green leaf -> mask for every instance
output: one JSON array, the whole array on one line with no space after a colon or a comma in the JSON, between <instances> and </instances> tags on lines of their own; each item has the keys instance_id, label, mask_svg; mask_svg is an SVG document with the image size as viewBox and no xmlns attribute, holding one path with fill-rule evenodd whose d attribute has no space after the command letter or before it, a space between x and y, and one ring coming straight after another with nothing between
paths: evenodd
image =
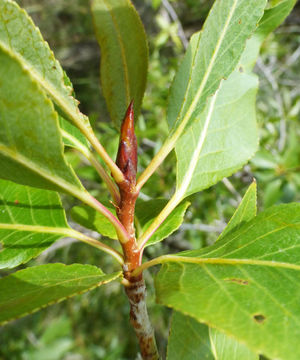
<instances>
[{"instance_id":1,"label":"green leaf","mask_svg":"<svg viewBox=\"0 0 300 360\"><path fill-rule=\"evenodd\" d=\"M257 200L257 189L256 182L253 182L249 187L237 209L224 230L219 237L218 241L231 231L234 231L238 229L245 223L251 220L256 216L257 208L256 204Z\"/></svg>"},{"instance_id":2,"label":"green leaf","mask_svg":"<svg viewBox=\"0 0 300 360\"><path fill-rule=\"evenodd\" d=\"M14 1L8 0L1 0L0 5L0 48L10 52L22 65L36 82L42 87L55 103L63 114L80 128L84 127L89 128L89 122L87 117L80 113L78 106L78 101L72 97L73 90L70 81L55 58L47 43L43 39L39 29L35 27L32 21L24 10L20 8Z\"/></svg>"},{"instance_id":3,"label":"green leaf","mask_svg":"<svg viewBox=\"0 0 300 360\"><path fill-rule=\"evenodd\" d=\"M298 344L300 333L300 310L298 302L300 291L298 284L300 279L300 204L294 203L286 205L281 205L269 209L242 226L238 230L230 232L212 246L201 250L184 252L177 256L165 256L165 263L156 278L157 303L164 304L195 318L199 321L207 323L248 346L251 350L273 358L285 360L297 360L300 356L300 349Z\"/></svg>"},{"instance_id":4,"label":"green leaf","mask_svg":"<svg viewBox=\"0 0 300 360\"><path fill-rule=\"evenodd\" d=\"M214 356L212 355L209 336L209 330L207 326L188 316L186 316L178 312L173 312L170 333L167 351L167 360L215 360ZM244 360L243 358L238 360ZM226 360L221 358L219 359Z\"/></svg>"},{"instance_id":5,"label":"green leaf","mask_svg":"<svg viewBox=\"0 0 300 360\"><path fill-rule=\"evenodd\" d=\"M135 117L139 112L146 85L148 58L148 49L146 37L144 29L138 14L129 0L92 0L92 9L94 25L96 36L101 48L101 82L103 91L111 118L118 128L125 114L127 108L131 100L134 99L134 103Z\"/></svg>"},{"instance_id":6,"label":"green leaf","mask_svg":"<svg viewBox=\"0 0 300 360\"><path fill-rule=\"evenodd\" d=\"M298 0L283 0L274 6L270 8L265 10L264 14L259 23L258 27L252 37L248 41L244 52L242 56L240 61L241 65L245 71L251 71L253 68L257 59L261 45L270 33L272 32L282 23L292 10Z\"/></svg>"},{"instance_id":7,"label":"green leaf","mask_svg":"<svg viewBox=\"0 0 300 360\"><path fill-rule=\"evenodd\" d=\"M219 90L210 99L206 108L177 142L175 149L178 161L177 170L177 197L181 199L189 195L209 187L223 178L232 174L250 159L257 149L258 142L255 109L255 101L258 84L256 76L235 71L227 80L223 82Z\"/></svg>"},{"instance_id":8,"label":"green leaf","mask_svg":"<svg viewBox=\"0 0 300 360\"><path fill-rule=\"evenodd\" d=\"M219 331L213 328L209 328L210 339L215 359L230 360L259 360L259 356L254 353L249 349L245 345L238 342L234 339Z\"/></svg>"},{"instance_id":9,"label":"green leaf","mask_svg":"<svg viewBox=\"0 0 300 360\"><path fill-rule=\"evenodd\" d=\"M209 329L212 348L216 359L229 360L258 360L258 356L255 354L243 344L239 343L239 342L216 329L211 328ZM256 215L257 209L256 205L257 199L257 191L256 182L253 182L249 187L242 200L228 224L218 239L219 240L229 233L229 232L238 230L242 225L253 219Z\"/></svg>"},{"instance_id":10,"label":"green leaf","mask_svg":"<svg viewBox=\"0 0 300 360\"><path fill-rule=\"evenodd\" d=\"M175 231L179 228L183 221L185 213L187 209L191 202L185 201L176 207L170 215L166 219L158 229L153 235L147 243L146 246L152 245L156 243L161 241L169 236ZM164 199L153 199L155 200L143 201L138 201L136 205L136 214L138 227L140 233L143 233L153 222L157 216L165 206L168 201Z\"/></svg>"},{"instance_id":11,"label":"green leaf","mask_svg":"<svg viewBox=\"0 0 300 360\"><path fill-rule=\"evenodd\" d=\"M117 240L118 238L114 227L109 220L100 213L91 208L87 206L74 206L71 211L71 215L74 221L83 226L87 228L97 232L104 236ZM116 211L113 207L106 206L113 215L116 215Z\"/></svg>"},{"instance_id":12,"label":"green leaf","mask_svg":"<svg viewBox=\"0 0 300 360\"><path fill-rule=\"evenodd\" d=\"M4 324L10 321L36 311L40 309L66 299L72 296L82 293L119 278L121 276L121 272L106 275L98 268L94 266L88 265L75 264L67 266L63 264L47 264L33 267L22 270L0 279L0 324Z\"/></svg>"},{"instance_id":13,"label":"green leaf","mask_svg":"<svg viewBox=\"0 0 300 360\"><path fill-rule=\"evenodd\" d=\"M276 178L266 184L264 191L263 197L264 203L264 207L267 208L273 205L281 198L282 194L282 190L281 188L283 184L283 180L280 178Z\"/></svg>"},{"instance_id":14,"label":"green leaf","mask_svg":"<svg viewBox=\"0 0 300 360\"><path fill-rule=\"evenodd\" d=\"M196 121L205 108L207 98L214 94L219 87L222 79L227 78L236 67L244 49L246 41L253 31L254 31L259 20L263 14L263 10L266 4L265 0L224 0L220 1L216 1L206 20L202 31L193 36L189 47L172 85L170 93L168 112L168 121L170 129L170 137L176 131L182 132L182 130Z\"/></svg>"},{"instance_id":15,"label":"green leaf","mask_svg":"<svg viewBox=\"0 0 300 360\"><path fill-rule=\"evenodd\" d=\"M179 312L174 311L173 313L167 351L167 360L205 360L203 359L212 360L258 360L258 356L255 354L243 344L240 343L216 329L210 328L206 325L200 323L194 318L184 315Z\"/></svg>"},{"instance_id":16,"label":"green leaf","mask_svg":"<svg viewBox=\"0 0 300 360\"><path fill-rule=\"evenodd\" d=\"M82 191L80 183L71 167L65 162L63 151L63 145L59 128L57 115L51 102L30 77L28 71L21 67L17 59L8 52L0 48L0 77L1 81L0 86L0 177L9 180L26 185L53 190L61 190L72 193Z\"/></svg>"},{"instance_id":17,"label":"green leaf","mask_svg":"<svg viewBox=\"0 0 300 360\"><path fill-rule=\"evenodd\" d=\"M83 153L85 153L89 152L89 146L87 140L77 127L68 121L66 120L61 116L59 116L59 124L61 129L61 133L63 138L64 145L67 146L74 148L78 150Z\"/></svg>"},{"instance_id":18,"label":"green leaf","mask_svg":"<svg viewBox=\"0 0 300 360\"><path fill-rule=\"evenodd\" d=\"M62 237L68 236L69 227L67 224L64 211L58 194L54 192L31 188L26 186L19 185L5 180L0 180L0 241L2 245L0 252L0 268L12 268L26 262L35 257L51 245L58 239Z\"/></svg>"}]
</instances>

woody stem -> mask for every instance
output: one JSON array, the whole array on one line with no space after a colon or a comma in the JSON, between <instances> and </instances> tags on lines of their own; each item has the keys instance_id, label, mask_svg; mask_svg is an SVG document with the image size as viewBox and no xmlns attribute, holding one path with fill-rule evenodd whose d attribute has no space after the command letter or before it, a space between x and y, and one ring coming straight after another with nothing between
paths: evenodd
<instances>
[{"instance_id":1,"label":"woody stem","mask_svg":"<svg viewBox=\"0 0 300 360\"><path fill-rule=\"evenodd\" d=\"M159 358L158 351L156 345L154 333L148 314L146 302L146 288L142 273L137 276L132 276L132 272L141 265L141 250L138 248L135 236L133 220L134 222L134 210L137 193L134 191L130 190L128 184L120 184L121 201L117 213L120 221L130 235L130 239L126 242L121 243L124 255L124 263L123 267L124 277L127 280L125 284L125 291L130 303L130 322L134 329L139 342L141 354L144 360L158 360Z\"/></svg>"},{"instance_id":2,"label":"woody stem","mask_svg":"<svg viewBox=\"0 0 300 360\"><path fill-rule=\"evenodd\" d=\"M134 329L139 342L142 358L145 360L158 360L159 358L152 326L148 315L146 303L146 289L142 272L137 276L132 276L132 272L141 265L141 252L136 241L134 223L135 205L138 194L136 187L137 149L137 144L134 129L133 101L129 106L122 124L121 129L120 141L116 163L124 176L124 180L117 183L120 191L120 201L117 208L117 216L128 234L127 239L119 239L123 249L124 259L124 263L123 268L125 291L130 303L130 321Z\"/></svg>"}]
</instances>

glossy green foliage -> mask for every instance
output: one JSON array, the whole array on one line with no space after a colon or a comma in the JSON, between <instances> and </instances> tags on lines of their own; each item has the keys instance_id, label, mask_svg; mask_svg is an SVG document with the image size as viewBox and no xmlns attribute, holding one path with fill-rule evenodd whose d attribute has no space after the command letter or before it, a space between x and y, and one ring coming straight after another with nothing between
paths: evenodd
<instances>
[{"instance_id":1,"label":"glossy green foliage","mask_svg":"<svg viewBox=\"0 0 300 360\"><path fill-rule=\"evenodd\" d=\"M0 279L0 324L2 324L36 311L42 308L70 297L92 289L116 279L120 277L120 272L106 275L96 266L75 264L67 266L63 264L49 264L45 265L37 266L18 271L10 275Z\"/></svg>"},{"instance_id":2,"label":"glossy green foliage","mask_svg":"<svg viewBox=\"0 0 300 360\"><path fill-rule=\"evenodd\" d=\"M0 177L9 180L26 185L54 190L69 191L70 188L77 190L82 188L71 167L65 161L63 153L63 145L58 123L58 117L51 102L38 85L31 77L29 72L23 67L12 53L0 48L0 77L1 81L0 88Z\"/></svg>"},{"instance_id":3,"label":"glossy green foliage","mask_svg":"<svg viewBox=\"0 0 300 360\"><path fill-rule=\"evenodd\" d=\"M4 180L0 180L0 241L2 245L0 252L0 268L11 268L28 261L32 258L38 255L56 241L58 238L66 236L66 232L69 228L67 224L64 211L57 193L28 187L20 185Z\"/></svg>"},{"instance_id":4,"label":"glossy green foliage","mask_svg":"<svg viewBox=\"0 0 300 360\"><path fill-rule=\"evenodd\" d=\"M183 221L185 213L187 209L190 204L187 200L176 207L159 228L153 235L147 243L146 246L154 244L161 241L171 235L175 231L179 228ZM143 201L137 202L136 207L136 215L137 219L136 223L137 227L139 233L143 233L151 224L166 204L168 200L162 199L154 199L156 200Z\"/></svg>"},{"instance_id":5,"label":"glossy green foliage","mask_svg":"<svg viewBox=\"0 0 300 360\"><path fill-rule=\"evenodd\" d=\"M157 301L194 317L199 321L208 323L227 334L244 343L252 350L272 358L297 360L300 356L298 345L300 312L297 303L299 296L299 289L296 284L300 281L299 253L300 231L300 204L295 203L271 208L259 215L236 231L230 232L213 246L201 250L184 252L179 255L187 259L180 261L180 256L175 262L164 264L156 279Z\"/></svg>"},{"instance_id":6,"label":"glossy green foliage","mask_svg":"<svg viewBox=\"0 0 300 360\"><path fill-rule=\"evenodd\" d=\"M92 11L96 36L101 48L101 84L111 118L115 125L119 128L129 104L133 98L134 104L135 115L137 116L139 112L146 85L148 62L148 49L146 37L143 26L138 14L129 0L92 0Z\"/></svg>"}]
</instances>

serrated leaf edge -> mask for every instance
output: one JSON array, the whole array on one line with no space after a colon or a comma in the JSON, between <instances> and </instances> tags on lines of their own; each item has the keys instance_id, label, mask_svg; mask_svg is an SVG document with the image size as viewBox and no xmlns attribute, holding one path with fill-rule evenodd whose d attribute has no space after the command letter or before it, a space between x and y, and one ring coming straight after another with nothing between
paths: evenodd
<instances>
[{"instance_id":1,"label":"serrated leaf edge","mask_svg":"<svg viewBox=\"0 0 300 360\"><path fill-rule=\"evenodd\" d=\"M12 321L14 321L21 318L34 313L40 310L52 305L57 304L63 301L71 298L77 295L80 295L84 293L92 290L102 285L104 285L121 277L122 277L122 272L116 272L114 276L112 278L101 281L99 283L88 288L70 295L57 300L51 301L46 304L43 305L21 315L11 319L0 322L0 326L6 325L8 323ZM75 265L77 264L68 265L62 264L60 265L69 266ZM87 266L98 268L96 269L100 269L95 266L89 265ZM19 270L22 271L27 270L25 269L23 270ZM105 275L109 275L102 273Z\"/></svg>"}]
</instances>

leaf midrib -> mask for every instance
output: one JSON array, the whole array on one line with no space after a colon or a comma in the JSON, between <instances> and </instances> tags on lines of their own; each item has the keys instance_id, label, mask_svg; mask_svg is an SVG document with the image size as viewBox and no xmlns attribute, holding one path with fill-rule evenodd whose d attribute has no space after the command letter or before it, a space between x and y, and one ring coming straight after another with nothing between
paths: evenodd
<instances>
[{"instance_id":1,"label":"leaf midrib","mask_svg":"<svg viewBox=\"0 0 300 360\"><path fill-rule=\"evenodd\" d=\"M236 9L238 0L235 0L232 7L230 12L227 18L223 29L218 40L209 64L203 78L201 82L198 90L183 119L175 133L175 135L180 128L180 133L182 132L186 124L193 113L202 94L204 88L207 82L209 76L211 72L217 56L222 44L224 38L228 29L231 20ZM182 111L180 111L175 123L176 124L181 115ZM184 104L187 98L185 95L183 103ZM183 110L183 104L181 108Z\"/></svg>"},{"instance_id":2,"label":"leaf midrib","mask_svg":"<svg viewBox=\"0 0 300 360\"><path fill-rule=\"evenodd\" d=\"M61 178L49 173L38 166L29 159L21 154L14 151L4 144L0 142L0 152L5 156L10 158L30 170L52 183L65 190L67 193L78 194L78 195L84 193L79 188L67 182Z\"/></svg>"},{"instance_id":3,"label":"leaf midrib","mask_svg":"<svg viewBox=\"0 0 300 360\"><path fill-rule=\"evenodd\" d=\"M217 90L211 101L207 115L204 124L203 129L202 129L198 143L194 151L188 168L181 184L174 195L178 198L177 202L179 202L183 197L188 188L193 177L194 171L197 165L200 154L204 145L209 126L214 110L214 108L218 94ZM178 174L178 169L177 172Z\"/></svg>"},{"instance_id":4,"label":"leaf midrib","mask_svg":"<svg viewBox=\"0 0 300 360\"><path fill-rule=\"evenodd\" d=\"M147 262L143 264L134 271L134 276L139 274L146 269L156 265L175 263L183 265L183 263L187 263L203 265L207 264L218 265L244 265L263 266L277 268L283 268L300 271L300 265L296 264L275 261L269 260L247 259L220 258L206 258L192 257L188 257L177 255L164 255L154 259Z\"/></svg>"},{"instance_id":5,"label":"leaf midrib","mask_svg":"<svg viewBox=\"0 0 300 360\"><path fill-rule=\"evenodd\" d=\"M63 227L56 227L37 225L31 225L15 223L14 224L4 223L0 223L0 230L14 230L28 232L44 233L62 235L69 236L74 235L72 231L72 230L67 227L61 228ZM1 243L1 238L0 241Z\"/></svg>"}]
</instances>

